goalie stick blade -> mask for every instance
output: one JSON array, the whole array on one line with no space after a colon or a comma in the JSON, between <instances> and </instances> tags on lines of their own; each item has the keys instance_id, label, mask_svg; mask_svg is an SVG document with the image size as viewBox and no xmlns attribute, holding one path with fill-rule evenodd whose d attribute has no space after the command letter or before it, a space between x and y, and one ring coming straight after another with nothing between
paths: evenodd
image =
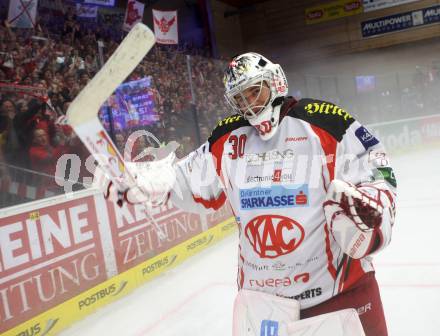
<instances>
[{"instance_id":1,"label":"goalie stick blade","mask_svg":"<svg viewBox=\"0 0 440 336\"><path fill-rule=\"evenodd\" d=\"M78 95L70 105L67 112L68 122L73 128L93 119L97 117L100 107L115 90L127 77L135 68L152 47L156 41L153 33L148 27L141 23L137 23L124 39L109 59L101 69Z\"/></svg>"}]
</instances>

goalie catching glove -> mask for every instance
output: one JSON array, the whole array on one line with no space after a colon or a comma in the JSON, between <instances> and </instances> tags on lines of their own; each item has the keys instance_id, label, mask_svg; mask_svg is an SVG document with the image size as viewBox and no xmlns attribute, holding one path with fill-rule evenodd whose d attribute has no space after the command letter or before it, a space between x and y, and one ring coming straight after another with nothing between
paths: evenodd
<instances>
[{"instance_id":1,"label":"goalie catching glove","mask_svg":"<svg viewBox=\"0 0 440 336\"><path fill-rule=\"evenodd\" d=\"M381 230L391 230L394 220L394 203L389 191L380 188L374 184L368 184L356 186L350 183L339 180L333 180L330 184L324 204L324 212L331 232L334 238L344 253L355 259L359 259L379 250L383 243L382 239L383 235Z\"/></svg>"}]
</instances>

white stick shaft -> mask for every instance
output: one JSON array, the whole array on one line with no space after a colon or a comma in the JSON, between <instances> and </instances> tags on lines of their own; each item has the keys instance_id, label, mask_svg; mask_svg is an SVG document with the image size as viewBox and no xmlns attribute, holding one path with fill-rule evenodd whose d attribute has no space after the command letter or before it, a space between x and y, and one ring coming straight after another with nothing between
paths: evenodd
<instances>
[{"instance_id":1,"label":"white stick shaft","mask_svg":"<svg viewBox=\"0 0 440 336\"><path fill-rule=\"evenodd\" d=\"M141 23L137 23L121 43L110 58L101 69L78 95L70 105L67 114L68 122L108 176L120 190L124 190L126 186L134 183L134 179L127 169L122 157L100 122L98 118L99 109L106 100L134 69L152 47L155 41L154 35L149 28Z\"/></svg>"},{"instance_id":2,"label":"white stick shaft","mask_svg":"<svg viewBox=\"0 0 440 336\"><path fill-rule=\"evenodd\" d=\"M109 59L101 69L78 95L70 105L67 114L70 125L74 127L83 123L96 117L101 106L121 83L122 83L140 62L155 43L154 35L150 29L142 23L137 23L121 43Z\"/></svg>"}]
</instances>

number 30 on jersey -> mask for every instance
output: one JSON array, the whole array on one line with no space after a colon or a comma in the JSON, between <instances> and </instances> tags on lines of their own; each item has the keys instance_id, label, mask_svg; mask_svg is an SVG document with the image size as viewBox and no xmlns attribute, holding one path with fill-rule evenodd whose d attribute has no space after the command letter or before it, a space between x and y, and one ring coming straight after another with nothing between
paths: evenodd
<instances>
[{"instance_id":1,"label":"number 30 on jersey","mask_svg":"<svg viewBox=\"0 0 440 336\"><path fill-rule=\"evenodd\" d=\"M229 152L229 155L230 159L234 160L238 158L242 158L244 156L245 146L247 138L248 137L244 134L240 135L241 136L231 135L229 138L229 142L231 145L231 152Z\"/></svg>"}]
</instances>

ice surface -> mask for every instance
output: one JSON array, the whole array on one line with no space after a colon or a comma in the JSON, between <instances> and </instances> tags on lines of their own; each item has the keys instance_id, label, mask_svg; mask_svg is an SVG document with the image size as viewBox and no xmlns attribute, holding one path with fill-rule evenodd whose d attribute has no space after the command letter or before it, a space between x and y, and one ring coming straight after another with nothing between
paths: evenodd
<instances>
[{"instance_id":1,"label":"ice surface","mask_svg":"<svg viewBox=\"0 0 440 336\"><path fill-rule=\"evenodd\" d=\"M391 245L374 259L390 336L440 335L440 319L438 312L440 301L440 222L439 218L440 202L440 149L427 149L391 158L398 182L398 211ZM151 282L147 283L119 301L102 308L97 312L63 332L61 336L86 335L113 335L136 336L149 335L166 336L170 335L207 336L226 336L231 334L232 324L232 307L236 292L237 236L230 237Z\"/></svg>"}]
</instances>

